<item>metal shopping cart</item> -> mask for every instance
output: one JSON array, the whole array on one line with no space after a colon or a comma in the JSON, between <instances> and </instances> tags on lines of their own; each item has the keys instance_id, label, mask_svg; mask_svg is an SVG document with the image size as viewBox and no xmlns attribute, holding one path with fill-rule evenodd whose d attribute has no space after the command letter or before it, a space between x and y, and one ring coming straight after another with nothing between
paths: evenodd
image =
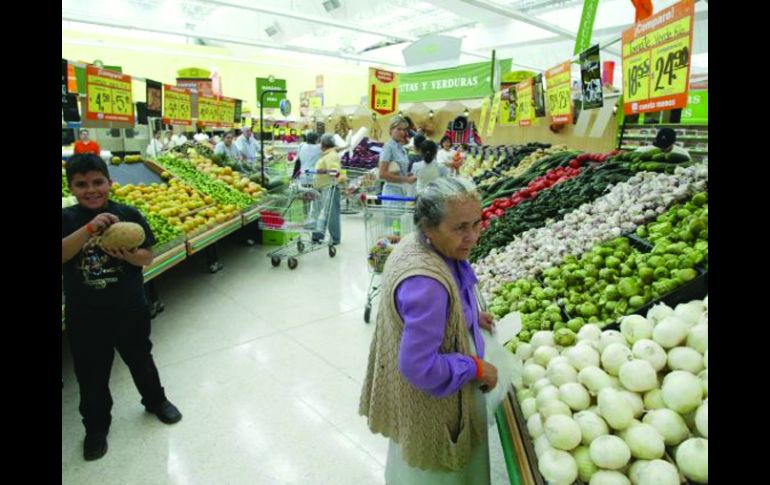
<instances>
[{"instance_id":1,"label":"metal shopping cart","mask_svg":"<svg viewBox=\"0 0 770 485\"><path fill-rule=\"evenodd\" d=\"M367 196L364 206L364 216L366 239L368 268L371 274L364 314L364 321L369 324L371 313L373 299L380 293L380 278L387 258L401 238L414 230L413 218L414 210L414 198L389 196Z\"/></svg>"},{"instance_id":2,"label":"metal shopping cart","mask_svg":"<svg viewBox=\"0 0 770 485\"><path fill-rule=\"evenodd\" d=\"M286 258L288 267L293 270L298 266L297 258L327 247L329 256L333 258L337 253L330 236L326 243L314 241L312 236L314 232L326 232L334 198L334 191L339 190L337 183L338 172L329 172L332 184L321 191L293 180L285 192L274 197L269 205L264 207L260 214L259 229L270 230L286 233L286 241L284 245L266 255L271 259L272 266L276 267L280 265L282 259ZM324 220L322 227L318 227L318 220ZM307 171L311 174L316 172Z\"/></svg>"},{"instance_id":3,"label":"metal shopping cart","mask_svg":"<svg viewBox=\"0 0 770 485\"><path fill-rule=\"evenodd\" d=\"M378 190L378 178L376 173L371 170L356 168L343 168L347 181L344 185L340 185L341 205L341 214L355 214L361 211L367 195L374 195Z\"/></svg>"}]
</instances>

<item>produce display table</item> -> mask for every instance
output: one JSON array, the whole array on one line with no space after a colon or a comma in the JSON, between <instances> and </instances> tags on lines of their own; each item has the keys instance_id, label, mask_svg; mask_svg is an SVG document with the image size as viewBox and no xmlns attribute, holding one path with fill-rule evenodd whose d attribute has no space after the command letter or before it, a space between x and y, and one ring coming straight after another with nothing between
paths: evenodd
<instances>
[{"instance_id":1,"label":"produce display table","mask_svg":"<svg viewBox=\"0 0 770 485\"><path fill-rule=\"evenodd\" d=\"M187 258L187 249L185 240L181 240L180 242L155 257L153 263L149 266L144 268L144 279L145 283L149 281Z\"/></svg>"},{"instance_id":2,"label":"produce display table","mask_svg":"<svg viewBox=\"0 0 770 485\"><path fill-rule=\"evenodd\" d=\"M528 449L531 445L521 431L523 422L516 398L513 393L509 393L507 397L498 409L496 419L509 478L511 485L544 485L541 475L532 469L537 470L535 461L534 466L529 457L534 457L534 452L529 453Z\"/></svg>"},{"instance_id":3,"label":"produce display table","mask_svg":"<svg viewBox=\"0 0 770 485\"><path fill-rule=\"evenodd\" d=\"M189 238L186 243L188 255L192 255L223 238L243 227L243 219L241 214L196 236Z\"/></svg>"}]
</instances>

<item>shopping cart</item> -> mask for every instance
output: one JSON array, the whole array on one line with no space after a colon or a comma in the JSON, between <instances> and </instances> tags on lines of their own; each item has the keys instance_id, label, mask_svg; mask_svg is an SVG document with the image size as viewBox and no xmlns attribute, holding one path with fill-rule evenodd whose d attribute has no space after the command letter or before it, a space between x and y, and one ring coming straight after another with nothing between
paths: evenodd
<instances>
[{"instance_id":1,"label":"shopping cart","mask_svg":"<svg viewBox=\"0 0 770 485\"><path fill-rule=\"evenodd\" d=\"M328 188L321 191L309 186L301 184L298 180L294 180L283 194L275 195L268 206L264 206L260 214L259 228L263 230L271 230L286 234L286 241L284 245L266 255L271 259L272 266L278 267L283 259L287 259L287 266L293 270L298 266L297 258L327 247L329 256L334 258L337 253L330 236L326 243L313 241L312 234L316 232L326 232L334 198L334 191L339 190L337 183L338 172L331 171L326 174L331 176L332 183ZM317 228L317 223L320 218L325 221L322 228ZM311 174L316 172L306 171Z\"/></svg>"},{"instance_id":2,"label":"shopping cart","mask_svg":"<svg viewBox=\"0 0 770 485\"><path fill-rule=\"evenodd\" d=\"M378 191L377 174L371 170L358 168L342 168L347 180L346 184L339 186L341 198L341 214L355 214L361 211L367 195L372 195Z\"/></svg>"},{"instance_id":3,"label":"shopping cart","mask_svg":"<svg viewBox=\"0 0 770 485\"><path fill-rule=\"evenodd\" d=\"M414 212L414 198L390 196L368 196L364 205L364 216L366 239L368 268L371 274L364 314L364 322L369 323L371 314L372 302L378 295L380 291L380 279L387 258L401 238L414 230L413 216Z\"/></svg>"}]
</instances>

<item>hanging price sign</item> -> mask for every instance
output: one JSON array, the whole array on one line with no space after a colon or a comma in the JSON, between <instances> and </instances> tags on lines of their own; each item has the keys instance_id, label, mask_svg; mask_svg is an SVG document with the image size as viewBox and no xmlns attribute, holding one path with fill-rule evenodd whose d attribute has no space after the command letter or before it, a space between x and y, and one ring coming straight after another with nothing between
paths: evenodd
<instances>
[{"instance_id":1,"label":"hanging price sign","mask_svg":"<svg viewBox=\"0 0 770 485\"><path fill-rule=\"evenodd\" d=\"M495 95L492 102L490 114L489 121L486 134L488 136L492 136L496 125L499 114L501 103L502 92L498 91Z\"/></svg>"},{"instance_id":2,"label":"hanging price sign","mask_svg":"<svg viewBox=\"0 0 770 485\"><path fill-rule=\"evenodd\" d=\"M198 97L198 122L207 127L219 126L220 122L220 103L216 96L210 96L199 94Z\"/></svg>"},{"instance_id":3,"label":"hanging price sign","mask_svg":"<svg viewBox=\"0 0 770 485\"><path fill-rule=\"evenodd\" d=\"M566 61L550 69L546 72L546 79L547 89L546 91L548 110L552 123L557 124L569 124L573 122L573 116L571 92L571 88L570 84L571 80L570 61Z\"/></svg>"},{"instance_id":4,"label":"hanging price sign","mask_svg":"<svg viewBox=\"0 0 770 485\"><path fill-rule=\"evenodd\" d=\"M683 0L678 3L639 23L623 32L622 45L624 85L623 89L624 111L626 115L683 108L687 105L688 96L694 8L694 0Z\"/></svg>"},{"instance_id":5,"label":"hanging price sign","mask_svg":"<svg viewBox=\"0 0 770 485\"><path fill-rule=\"evenodd\" d=\"M369 70L369 105L370 109L381 115L387 115L396 111L397 107L397 97L398 73L371 68Z\"/></svg>"},{"instance_id":6,"label":"hanging price sign","mask_svg":"<svg viewBox=\"0 0 770 485\"><path fill-rule=\"evenodd\" d=\"M163 121L165 124L189 126L192 125L191 114L191 95L189 89L175 87L170 85L164 85L163 106Z\"/></svg>"},{"instance_id":7,"label":"hanging price sign","mask_svg":"<svg viewBox=\"0 0 770 485\"><path fill-rule=\"evenodd\" d=\"M87 101L86 119L97 121L116 121L134 123L134 109L132 97L131 76L107 70L100 69L94 66L86 66L86 87Z\"/></svg>"},{"instance_id":8,"label":"hanging price sign","mask_svg":"<svg viewBox=\"0 0 770 485\"><path fill-rule=\"evenodd\" d=\"M228 128L232 127L234 122L236 109L236 101L234 98L220 97L219 102L220 102L219 109L219 126L223 127Z\"/></svg>"},{"instance_id":9,"label":"hanging price sign","mask_svg":"<svg viewBox=\"0 0 770 485\"><path fill-rule=\"evenodd\" d=\"M533 94L533 79L529 78L520 82L516 85L517 99L517 120L520 126L530 126L534 117Z\"/></svg>"}]
</instances>

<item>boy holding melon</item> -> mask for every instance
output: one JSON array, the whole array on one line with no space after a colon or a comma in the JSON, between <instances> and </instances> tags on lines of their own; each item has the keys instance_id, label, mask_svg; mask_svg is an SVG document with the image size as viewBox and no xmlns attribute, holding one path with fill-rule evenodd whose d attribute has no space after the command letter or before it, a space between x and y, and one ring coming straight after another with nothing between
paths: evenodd
<instances>
[{"instance_id":1,"label":"boy holding melon","mask_svg":"<svg viewBox=\"0 0 770 485\"><path fill-rule=\"evenodd\" d=\"M149 265L154 258L150 248L155 242L152 231L143 216L136 209L109 200L111 182L106 164L101 158L92 154L74 155L67 163L66 174L71 193L76 197L78 204L62 210L62 268L65 299L65 317L75 372L80 390L80 410L86 430L84 457L88 461L101 458L107 451L107 436L111 420L112 399L108 388L115 348L129 368L146 409L167 424L178 422L182 417L177 408L166 399L151 353L150 328L150 313L143 289L143 266Z\"/></svg>"}]
</instances>

